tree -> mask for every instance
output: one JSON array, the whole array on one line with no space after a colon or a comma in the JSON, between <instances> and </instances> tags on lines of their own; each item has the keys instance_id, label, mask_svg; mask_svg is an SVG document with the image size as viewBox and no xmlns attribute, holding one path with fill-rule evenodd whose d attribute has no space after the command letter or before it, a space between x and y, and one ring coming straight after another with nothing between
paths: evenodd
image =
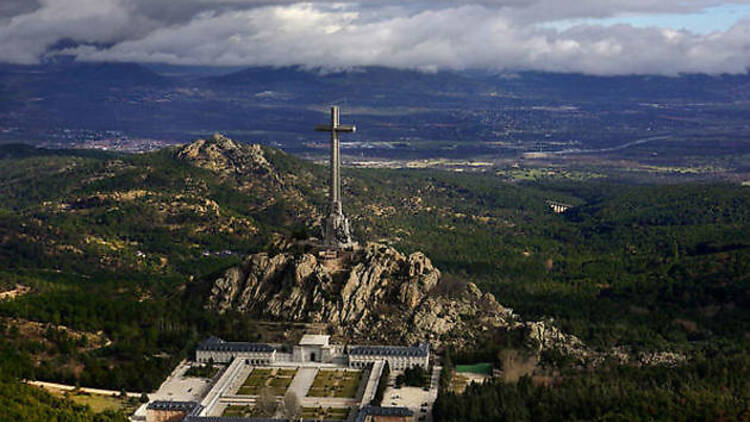
<instances>
[{"instance_id":1,"label":"tree","mask_svg":"<svg viewBox=\"0 0 750 422\"><path fill-rule=\"evenodd\" d=\"M406 369L403 374L399 375L396 379L397 386L404 385L416 387L425 387L427 380L427 374L424 368L418 365L413 367Z\"/></svg>"},{"instance_id":2,"label":"tree","mask_svg":"<svg viewBox=\"0 0 750 422\"><path fill-rule=\"evenodd\" d=\"M276 398L268 387L265 387L260 390L260 394L256 400L256 404L255 406L259 413L259 416L264 417L273 417L276 412L278 404L277 403Z\"/></svg>"},{"instance_id":3,"label":"tree","mask_svg":"<svg viewBox=\"0 0 750 422\"><path fill-rule=\"evenodd\" d=\"M449 391L451 382L453 375L453 362L452 362L450 349L447 349L443 357L442 362L442 369L440 375L440 391Z\"/></svg>"},{"instance_id":4,"label":"tree","mask_svg":"<svg viewBox=\"0 0 750 422\"><path fill-rule=\"evenodd\" d=\"M283 402L283 409L284 417L290 420L298 419L301 415L301 405L299 400L296 394L292 391L288 391L284 397Z\"/></svg>"}]
</instances>

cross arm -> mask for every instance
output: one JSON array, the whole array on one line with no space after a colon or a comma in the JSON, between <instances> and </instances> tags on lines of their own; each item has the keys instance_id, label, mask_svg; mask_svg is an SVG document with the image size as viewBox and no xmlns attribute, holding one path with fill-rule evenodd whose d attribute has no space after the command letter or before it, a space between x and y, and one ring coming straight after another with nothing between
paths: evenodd
<instances>
[{"instance_id":1,"label":"cross arm","mask_svg":"<svg viewBox=\"0 0 750 422\"><path fill-rule=\"evenodd\" d=\"M349 132L353 133L356 132L356 126L352 125L340 125L336 127L336 131L339 132Z\"/></svg>"},{"instance_id":2,"label":"cross arm","mask_svg":"<svg viewBox=\"0 0 750 422\"><path fill-rule=\"evenodd\" d=\"M337 132L349 132L353 133L356 132L356 126L352 125L339 125L332 129L332 125L318 125L315 127L315 131L320 132L331 132L334 130Z\"/></svg>"}]
</instances>

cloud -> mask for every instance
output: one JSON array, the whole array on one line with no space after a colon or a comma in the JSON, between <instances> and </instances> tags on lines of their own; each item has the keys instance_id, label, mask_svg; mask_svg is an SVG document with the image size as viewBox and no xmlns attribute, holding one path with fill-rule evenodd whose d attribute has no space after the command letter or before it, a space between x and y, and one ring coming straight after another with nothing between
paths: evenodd
<instances>
[{"instance_id":1,"label":"cloud","mask_svg":"<svg viewBox=\"0 0 750 422\"><path fill-rule=\"evenodd\" d=\"M703 34L666 28L638 28L628 25L578 25L562 30L543 24L567 19L612 17L648 13L694 13L722 3L709 0L660 0L499 0L411 2L406 7L399 1L311 2L244 0L183 0L178 2L139 0L45 0L37 7L0 21L0 58L17 63L33 63L50 53L49 48L61 39L75 40L80 45L61 51L83 60L127 61L211 65L299 65L336 68L369 65L430 69L441 68L457 69L476 68L578 72L608 75L638 73L675 74L689 72L722 73L745 73L750 65L750 20L741 20L725 31Z\"/></svg>"}]
</instances>

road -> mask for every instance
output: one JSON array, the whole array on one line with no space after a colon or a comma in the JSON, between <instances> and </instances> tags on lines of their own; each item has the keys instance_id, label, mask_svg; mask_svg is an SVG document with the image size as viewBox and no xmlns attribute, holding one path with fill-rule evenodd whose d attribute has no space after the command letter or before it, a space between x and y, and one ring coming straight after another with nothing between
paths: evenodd
<instances>
[{"instance_id":1,"label":"road","mask_svg":"<svg viewBox=\"0 0 750 422\"><path fill-rule=\"evenodd\" d=\"M69 385L49 382L30 380L23 380L27 384L45 388L67 391L71 391L76 390L76 386ZM119 391L102 389L85 387L78 387L79 391L93 394L106 395L110 396L115 395L119 396L122 393ZM127 397L134 397L138 398L141 397L141 393L127 392Z\"/></svg>"},{"instance_id":2,"label":"road","mask_svg":"<svg viewBox=\"0 0 750 422\"><path fill-rule=\"evenodd\" d=\"M591 149L569 149L558 151L541 151L544 153L554 155L583 154L591 154L616 151L628 148L634 146L655 141L669 140L672 136L655 136L652 137L640 139L616 146L603 148Z\"/></svg>"}]
</instances>

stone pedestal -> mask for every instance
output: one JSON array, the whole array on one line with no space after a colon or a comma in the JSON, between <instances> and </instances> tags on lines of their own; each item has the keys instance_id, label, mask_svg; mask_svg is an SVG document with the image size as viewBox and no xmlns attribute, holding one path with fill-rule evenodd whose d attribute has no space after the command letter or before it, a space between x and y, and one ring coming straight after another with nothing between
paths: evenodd
<instances>
[{"instance_id":1,"label":"stone pedestal","mask_svg":"<svg viewBox=\"0 0 750 422\"><path fill-rule=\"evenodd\" d=\"M324 221L322 228L322 235L325 246L335 249L350 249L356 247L357 243L353 241L351 234L349 222L342 212L340 202L333 204L331 211L328 216Z\"/></svg>"}]
</instances>

